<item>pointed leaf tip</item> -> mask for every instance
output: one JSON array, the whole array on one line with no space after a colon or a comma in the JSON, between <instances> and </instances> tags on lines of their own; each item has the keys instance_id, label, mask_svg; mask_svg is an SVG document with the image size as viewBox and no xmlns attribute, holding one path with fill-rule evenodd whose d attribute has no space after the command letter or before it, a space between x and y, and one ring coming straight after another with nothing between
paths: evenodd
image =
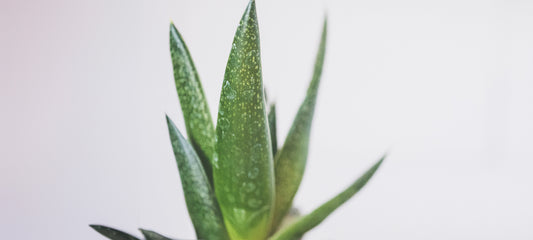
<instances>
[{"instance_id":1,"label":"pointed leaf tip","mask_svg":"<svg viewBox=\"0 0 533 240\"><path fill-rule=\"evenodd\" d=\"M245 12L249 11L251 9L255 9L255 0L250 0L247 6L247 10Z\"/></svg>"},{"instance_id":2,"label":"pointed leaf tip","mask_svg":"<svg viewBox=\"0 0 533 240\"><path fill-rule=\"evenodd\" d=\"M273 231L277 228L283 218L289 209L301 183L305 170L310 139L311 129L315 108L322 72L326 49L327 37L327 22L325 21L322 31L319 45L316 57L311 81L310 81L304 101L302 102L283 145L275 157L276 199L273 222Z\"/></svg>"},{"instance_id":3,"label":"pointed leaf tip","mask_svg":"<svg viewBox=\"0 0 533 240\"><path fill-rule=\"evenodd\" d=\"M141 231L143 235L146 239L147 240L174 240L158 233L153 231L140 228L139 230Z\"/></svg>"},{"instance_id":4,"label":"pointed leaf tip","mask_svg":"<svg viewBox=\"0 0 533 240\"><path fill-rule=\"evenodd\" d=\"M256 22L257 22L256 9L256 7L255 0L250 0L241 19L240 25L241 24L242 26L243 22L250 21L250 20Z\"/></svg>"},{"instance_id":5,"label":"pointed leaf tip","mask_svg":"<svg viewBox=\"0 0 533 240\"><path fill-rule=\"evenodd\" d=\"M109 227L101 225L91 224L89 226L102 235L112 240L139 240L139 238L119 230Z\"/></svg>"},{"instance_id":6,"label":"pointed leaf tip","mask_svg":"<svg viewBox=\"0 0 533 240\"><path fill-rule=\"evenodd\" d=\"M214 155L215 135L215 130L208 105L198 73L188 49L182 37L173 23L171 23L169 36L170 48L174 74L174 79L185 124L188 139L202 162L203 167L212 185L212 167Z\"/></svg>"}]
</instances>

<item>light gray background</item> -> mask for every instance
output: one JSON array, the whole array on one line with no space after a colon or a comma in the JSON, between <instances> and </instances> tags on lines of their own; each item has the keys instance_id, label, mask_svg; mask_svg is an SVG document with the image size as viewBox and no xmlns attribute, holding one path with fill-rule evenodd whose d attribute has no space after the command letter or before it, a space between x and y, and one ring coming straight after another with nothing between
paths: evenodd
<instances>
[{"instance_id":1,"label":"light gray background","mask_svg":"<svg viewBox=\"0 0 533 240\"><path fill-rule=\"evenodd\" d=\"M367 188L307 235L305 239L533 239L533 147L533 1L477 1L469 0L435 1L257 0L265 83L278 105L279 135L284 138L309 81L323 16L326 8L330 19L328 51L315 119L307 171L295 202L304 212L308 212L344 188L383 153L389 150L390 156ZM74 1L69 0L29 1L1 0L0 7L0 231L4 239L104 239L88 227L89 222L105 224L132 232L138 227L153 229L171 236L192 239L194 235L187 213L164 122L165 111L184 129L173 81L168 45L168 24L173 20L185 38L201 76L213 116L216 112L223 74L233 35L247 1L112 1L108 0Z\"/></svg>"}]
</instances>

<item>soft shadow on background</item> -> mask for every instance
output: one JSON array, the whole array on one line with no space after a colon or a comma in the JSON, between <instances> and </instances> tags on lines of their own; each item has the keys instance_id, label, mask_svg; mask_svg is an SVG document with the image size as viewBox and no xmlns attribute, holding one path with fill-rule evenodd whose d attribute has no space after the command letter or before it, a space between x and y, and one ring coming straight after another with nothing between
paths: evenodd
<instances>
[{"instance_id":1,"label":"soft shadow on background","mask_svg":"<svg viewBox=\"0 0 533 240\"><path fill-rule=\"evenodd\" d=\"M391 1L387 0L365 1L257 0L262 46L264 82L278 105L279 137L284 138L309 82L323 15L327 9L330 26L327 58L315 118L307 171L295 203L306 213L345 187L384 152L389 151L390 157L363 191L309 234L305 239L533 239L533 174L533 3L529 1ZM214 116L232 38L247 1L60 1L8 1L0 2L0 210L0 231L6 239L104 239L86 225L93 223L103 223L133 232L140 226L180 238L194 238L194 231L189 221L164 121L165 111L184 129L173 80L168 43L169 20L173 20L187 43L200 74Z\"/></svg>"}]
</instances>

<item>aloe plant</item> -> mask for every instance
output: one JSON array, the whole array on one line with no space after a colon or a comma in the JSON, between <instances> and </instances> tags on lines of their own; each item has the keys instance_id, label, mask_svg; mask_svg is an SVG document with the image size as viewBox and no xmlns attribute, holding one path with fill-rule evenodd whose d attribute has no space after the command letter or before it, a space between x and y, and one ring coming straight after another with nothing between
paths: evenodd
<instances>
[{"instance_id":1,"label":"aloe plant","mask_svg":"<svg viewBox=\"0 0 533 240\"><path fill-rule=\"evenodd\" d=\"M369 180L381 165L384 156L346 189L310 213L287 221L289 211L304 174L308 152L311 128L326 50L327 34L327 17L324 21L313 73L305 98L298 111L282 147L278 150L276 130L276 113L274 103L268 109L262 78L259 33L255 2L251 0L242 17L234 38L223 81L217 120L215 129L198 74L184 40L174 25L170 23L170 48L176 87L185 122L188 140L183 136L170 118L166 117L169 134L176 161L189 214L198 239L245 240L285 240L300 239L305 233L319 224L334 211L358 192ZM90 225L97 231L112 240L134 240L140 238L112 228L99 225ZM165 240L169 238L149 230L140 229L146 240Z\"/></svg>"}]
</instances>

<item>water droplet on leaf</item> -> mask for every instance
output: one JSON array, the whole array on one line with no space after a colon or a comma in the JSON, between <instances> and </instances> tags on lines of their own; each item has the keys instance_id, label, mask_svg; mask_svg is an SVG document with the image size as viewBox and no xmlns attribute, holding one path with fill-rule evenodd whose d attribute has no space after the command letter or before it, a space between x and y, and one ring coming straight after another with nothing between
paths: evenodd
<instances>
[{"instance_id":1,"label":"water droplet on leaf","mask_svg":"<svg viewBox=\"0 0 533 240\"><path fill-rule=\"evenodd\" d=\"M249 193L254 191L256 186L255 185L255 184L251 182L248 182L244 184L244 191Z\"/></svg>"},{"instance_id":2,"label":"water droplet on leaf","mask_svg":"<svg viewBox=\"0 0 533 240\"><path fill-rule=\"evenodd\" d=\"M248 173L248 177L251 179L255 179L258 175L259 173L259 169L256 167L252 168Z\"/></svg>"},{"instance_id":3,"label":"water droplet on leaf","mask_svg":"<svg viewBox=\"0 0 533 240\"><path fill-rule=\"evenodd\" d=\"M262 202L263 201L258 199L252 198L248 200L248 206L252 208L256 208L260 206L261 206Z\"/></svg>"}]
</instances>

